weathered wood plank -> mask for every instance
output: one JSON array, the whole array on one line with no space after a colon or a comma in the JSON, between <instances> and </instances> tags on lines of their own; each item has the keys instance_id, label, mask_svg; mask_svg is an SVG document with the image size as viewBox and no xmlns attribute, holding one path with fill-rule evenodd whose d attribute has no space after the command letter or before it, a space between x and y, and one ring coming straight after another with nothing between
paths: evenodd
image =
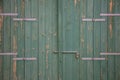
<instances>
[{"instance_id":1,"label":"weathered wood plank","mask_svg":"<svg viewBox=\"0 0 120 80\"><path fill-rule=\"evenodd\" d=\"M11 34L11 44L10 42L11 46L11 52L17 52L17 27L16 23L13 22L13 20L9 21L11 22L10 27L11 25L11 30L10 28ZM11 55L11 67L10 71L11 69L10 80L17 80L16 73L16 61L12 61L14 60L12 58L17 56L16 55L12 56ZM16 7L17 3L16 0L11 0L10 4L11 2L11 12L13 12L13 13L17 12L17 8L16 10L17 5ZM12 17L11 18L12 20Z\"/></svg>"},{"instance_id":2,"label":"weathered wood plank","mask_svg":"<svg viewBox=\"0 0 120 80\"><path fill-rule=\"evenodd\" d=\"M51 27L53 29L51 30L52 31L51 42L52 43L51 46L53 47L51 49L52 51L51 53L52 55L51 56L52 56L52 63L51 64L52 65L52 80L58 80L58 55L55 55L53 54L53 51L58 51L58 0L52 0L51 2L52 2L51 4L53 3L53 5L52 6L51 16L53 17L51 19L54 19L52 20L52 25L53 27ZM53 2L54 2L54 3Z\"/></svg>"},{"instance_id":3,"label":"weathered wood plank","mask_svg":"<svg viewBox=\"0 0 120 80\"><path fill-rule=\"evenodd\" d=\"M23 25L25 25L23 21L19 22L16 23L18 32L17 33L18 35L17 36L18 46L17 44L18 50L17 49L18 54L17 57L24 57L25 51L25 26ZM24 74L25 70L25 62L23 61L19 61L21 62L17 61L17 66L16 71L17 69L16 75L18 80L25 80L25 72ZM19 13L18 17L24 17L25 11L25 1L23 0L19 1L17 0L17 12Z\"/></svg>"},{"instance_id":4,"label":"weathered wood plank","mask_svg":"<svg viewBox=\"0 0 120 80\"><path fill-rule=\"evenodd\" d=\"M3 48L4 48L3 52L11 52L11 24L10 26L11 22L10 23L11 19L10 17L4 17L4 19L3 26L4 24L3 33L4 31L3 36L4 41L3 44ZM3 80L9 80L11 75L10 76L11 72L11 57L9 56L4 56L3 59ZM7 0L3 1L4 8L3 6L4 12L11 12L11 1L10 0Z\"/></svg>"},{"instance_id":5,"label":"weathered wood plank","mask_svg":"<svg viewBox=\"0 0 120 80\"><path fill-rule=\"evenodd\" d=\"M62 18L63 20L63 15L62 17L63 13L63 0L58 0L58 51L63 51L63 37L62 39L63 35L62 33L61 35L61 33L63 29L63 26L62 28L63 25L62 26L63 23ZM58 56L58 80L63 80L63 55L59 53Z\"/></svg>"},{"instance_id":6,"label":"weathered wood plank","mask_svg":"<svg viewBox=\"0 0 120 80\"><path fill-rule=\"evenodd\" d=\"M25 57L31 57L32 55L31 56L32 52L31 53L32 50L32 36L31 38L32 33L32 29L33 25L32 27L32 22L25 22ZM32 80L32 76L31 78L32 74L32 70L34 69L31 69L31 65L32 61L25 61L25 80ZM31 4L33 4L31 2L33 1L29 0L25 0L25 17L27 17L31 18L32 16Z\"/></svg>"},{"instance_id":7,"label":"weathered wood plank","mask_svg":"<svg viewBox=\"0 0 120 80\"><path fill-rule=\"evenodd\" d=\"M93 37L93 22L87 22L86 26L87 28L86 35L87 33L87 43L86 41L87 45L87 57L93 57L93 40L94 42ZM87 61L87 75L86 75L88 80L93 80L93 74L94 76L93 71L93 61L89 61L88 63ZM91 0L87 1L86 9L87 7L87 13L86 17L89 18L93 18L93 10L94 12L93 7L93 1L95 0Z\"/></svg>"},{"instance_id":8,"label":"weathered wood plank","mask_svg":"<svg viewBox=\"0 0 120 80\"><path fill-rule=\"evenodd\" d=\"M45 73L46 75L45 70L46 72L45 67L45 44L46 40L45 27L45 18L46 20L45 11L45 0L39 0L39 20L38 18L39 22L39 79L44 80L46 79L46 77ZM42 65L41 66L41 64L42 64Z\"/></svg>"},{"instance_id":9,"label":"weathered wood plank","mask_svg":"<svg viewBox=\"0 0 120 80\"><path fill-rule=\"evenodd\" d=\"M93 39L94 43L93 41L94 49L94 57L100 57L100 50L101 52L100 47L101 43L100 45L100 40L101 36L100 38L101 35L100 26L101 28L100 23L105 23L103 22L94 22L94 30L93 28L94 32L93 34L94 36L94 41ZM94 5L93 3L94 7L93 14L94 14L94 18L100 18L101 9L100 5L101 7L101 0L94 0ZM94 71L93 69L94 76L94 80L101 80L100 77L100 63L102 62L98 61L94 61L94 67L93 65ZM98 6L99 6L99 7L98 8Z\"/></svg>"},{"instance_id":10,"label":"weathered wood plank","mask_svg":"<svg viewBox=\"0 0 120 80\"><path fill-rule=\"evenodd\" d=\"M118 16L114 17L114 24L113 22L115 29L115 38L114 36L115 44L115 52L120 52L120 35L119 37L120 33L120 26L119 28L120 24L120 17L116 17ZM120 62L120 56L115 56L115 64L114 62L115 68L115 76L114 80L119 80L120 78L120 72L118 70L120 69L120 65L119 60ZM120 13L119 8L120 10L120 4L119 6L120 2L119 0L115 0L114 3L115 7L114 5L115 9L114 7L114 13Z\"/></svg>"},{"instance_id":11,"label":"weathered wood plank","mask_svg":"<svg viewBox=\"0 0 120 80\"><path fill-rule=\"evenodd\" d=\"M103 17L106 19L106 22L102 22L100 28L101 26L100 32L101 30L101 40L100 38L101 42L101 49L100 47L101 52L107 52L107 30L108 32L107 27L107 17ZM101 64L101 70L100 73L101 71L100 78L102 80L107 80L107 61L102 61ZM107 1L109 0L101 0L101 13L107 13L107 4L108 6ZM107 57L105 56L100 56L103 57Z\"/></svg>"},{"instance_id":12,"label":"weathered wood plank","mask_svg":"<svg viewBox=\"0 0 120 80\"><path fill-rule=\"evenodd\" d=\"M31 34L32 32L31 37L32 37L31 40L32 38L31 43L31 55L30 53L31 57L36 57L37 59L36 61L32 61L31 64L31 68L32 72L30 78L31 76L31 80L38 80L38 58L39 58L38 55L38 50L39 46L38 41L38 35L39 37L38 33L38 29L39 31L38 26L38 10L39 12L38 5L38 0L33 0L35 1L31 1L31 17L37 18L36 19L36 21L32 22L30 23L32 23L31 28L32 29Z\"/></svg>"},{"instance_id":13,"label":"weathered wood plank","mask_svg":"<svg viewBox=\"0 0 120 80\"><path fill-rule=\"evenodd\" d=\"M3 52L3 16L0 16L0 52ZM0 79L3 80L2 76L3 72L2 73L3 69L3 58L4 57L0 56ZM0 3L0 11L2 14L3 10L3 0L1 0Z\"/></svg>"},{"instance_id":14,"label":"weathered wood plank","mask_svg":"<svg viewBox=\"0 0 120 80\"><path fill-rule=\"evenodd\" d=\"M107 26L108 32L108 38L107 36L108 40L108 52L115 52L115 38L114 40L115 36L115 33L114 35L115 31L115 27L113 21L114 23L114 19L111 15L109 18L108 16L108 28ZM115 63L115 57L113 56L108 56L109 59L108 64L108 80L114 80L115 78L115 66L114 61ZM115 0L108 0L107 5L108 3L107 9L108 7L108 13L114 13L114 7L115 5L114 4Z\"/></svg>"},{"instance_id":15,"label":"weathered wood plank","mask_svg":"<svg viewBox=\"0 0 120 80\"><path fill-rule=\"evenodd\" d=\"M80 20L80 57L86 57L87 56L87 35L86 32L87 32L87 28L86 25L88 23L82 21L82 18L85 18L87 14L86 10L87 11L87 7L86 6L87 5L87 0L81 0L81 2L80 2L80 18L81 18L81 20ZM87 62L85 62L81 60L80 62L80 80L87 80L87 75L86 74L87 74ZM86 76L85 75L86 75Z\"/></svg>"}]
</instances>

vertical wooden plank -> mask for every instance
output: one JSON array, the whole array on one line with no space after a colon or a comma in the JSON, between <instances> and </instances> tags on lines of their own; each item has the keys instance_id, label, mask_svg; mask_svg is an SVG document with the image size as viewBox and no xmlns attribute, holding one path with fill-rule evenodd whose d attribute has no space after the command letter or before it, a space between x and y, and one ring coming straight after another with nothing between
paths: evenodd
<instances>
[{"instance_id":1,"label":"vertical wooden plank","mask_svg":"<svg viewBox=\"0 0 120 80\"><path fill-rule=\"evenodd\" d=\"M53 38L54 35L58 35L56 33L56 29L57 25L55 24L57 24L56 15L57 10L55 9L56 5L55 7L56 3L56 0L53 0L49 1L51 0L46 0L45 4L46 3L45 13L46 13L45 17L46 15L45 22L45 27L46 31L45 29L46 37L45 51L46 55L45 53L46 57L45 59L46 63L46 67L45 65L46 71L46 80L53 80L57 79L57 70L56 72L57 68L57 62L54 63L54 65L53 67L53 63L52 65L54 59L58 60L54 57L58 55L53 54L53 48L57 46L55 45L54 47L52 44L52 40L56 40L58 38ZM53 28L55 30L53 33ZM52 72L53 68L54 70L54 72ZM54 43L56 43L55 41ZM53 74L54 73L54 76Z\"/></svg>"},{"instance_id":2,"label":"vertical wooden plank","mask_svg":"<svg viewBox=\"0 0 120 80\"><path fill-rule=\"evenodd\" d=\"M116 16L114 19L114 23L113 21L115 29L115 39L114 37L115 41L115 52L120 52L120 36L119 38L120 32L120 26L119 28L120 24L120 17ZM120 56L116 56L115 59L115 79L113 80L119 80L120 79L120 75L119 68L120 70L120 65L119 60L120 62ZM119 8L120 10L120 4L119 6L120 2L119 0L115 0L114 5L115 5L115 9L114 13L120 13Z\"/></svg>"},{"instance_id":3,"label":"vertical wooden plank","mask_svg":"<svg viewBox=\"0 0 120 80\"><path fill-rule=\"evenodd\" d=\"M81 4L80 0L72 0L71 17L72 15L71 23L72 23L71 27L72 26L71 30L72 29L71 33L72 31L72 37L71 35L72 43L71 41L72 45L72 49L70 50L77 51L78 52L78 56L75 56L75 54L72 55L73 59L73 61L72 65L71 65L73 70L72 75L73 76L72 80L76 79L74 80L80 80L80 29L81 31L80 26L80 19L81 21L80 14L80 4Z\"/></svg>"},{"instance_id":4,"label":"vertical wooden plank","mask_svg":"<svg viewBox=\"0 0 120 80\"><path fill-rule=\"evenodd\" d=\"M38 55L38 46L39 48L38 40L38 0L33 0L35 1L31 1L31 17L35 17L37 20L36 22L30 22L32 23L31 30L32 28L32 33L31 37L32 37L31 45L32 47L31 48L32 52L31 50L31 55L29 56L34 57L36 57L38 59L39 58ZM38 80L38 67L37 63L38 65L38 60L36 61L32 61L31 64L31 68L32 72L30 78L31 76L31 80Z\"/></svg>"},{"instance_id":5,"label":"vertical wooden plank","mask_svg":"<svg viewBox=\"0 0 120 80\"><path fill-rule=\"evenodd\" d=\"M101 32L101 52L107 52L107 42L108 44L107 39L107 30L108 32L107 26L108 28L107 21L107 17L101 17L106 19L106 21L105 22L101 22L101 30L100 28ZM107 61L102 61L101 64L101 73L100 77L101 75L101 80L107 80L107 71L108 73L107 68ZM108 6L107 1L109 0L101 0L101 13L107 13L107 4ZM100 56L102 57L106 57L107 59L107 56Z\"/></svg>"},{"instance_id":6,"label":"vertical wooden plank","mask_svg":"<svg viewBox=\"0 0 120 80\"><path fill-rule=\"evenodd\" d=\"M3 32L4 36L3 39L4 37L4 43L3 41L4 45L4 49L3 52L11 52L11 25L10 27L11 23L10 25L11 18L9 17L4 17L4 25L3 23L4 27L4 31L3 29L4 33ZM4 62L3 67L3 80L10 80L10 73L11 69L10 71L11 67L11 60L10 56L4 56L3 59L3 64ZM3 6L4 10L4 14L5 12L8 13L6 12L11 12L10 6L11 8L10 0L6 0L4 1L3 2L4 8ZM8 9L8 7L9 7L9 8Z\"/></svg>"},{"instance_id":7,"label":"vertical wooden plank","mask_svg":"<svg viewBox=\"0 0 120 80\"><path fill-rule=\"evenodd\" d=\"M62 22L63 16L62 17L63 13L63 0L58 0L58 51L62 51L63 49L63 37L62 39L63 34L61 34L61 33L63 29L62 25L63 27L63 20ZM58 80L63 80L63 60L62 62L63 58L62 54L59 53L58 56Z\"/></svg>"},{"instance_id":8,"label":"vertical wooden plank","mask_svg":"<svg viewBox=\"0 0 120 80\"><path fill-rule=\"evenodd\" d=\"M87 23L86 22L82 22L82 18L86 18L87 16L87 0L81 0L80 3L80 19L81 17L80 24L80 57L86 57L87 55L87 24L86 26ZM87 62L85 62L81 60L80 63L80 80L87 80L87 74L86 76L87 72Z\"/></svg>"},{"instance_id":9,"label":"vertical wooden plank","mask_svg":"<svg viewBox=\"0 0 120 80\"><path fill-rule=\"evenodd\" d=\"M87 32L87 57L93 57L93 40L94 42L93 37L93 22L87 22L87 26L86 24L87 29L86 34ZM87 79L89 80L93 80L93 61L88 61L87 64ZM89 18L93 18L93 1L95 0L88 0L87 3L86 7L87 5L87 16L85 17Z\"/></svg>"},{"instance_id":10,"label":"vertical wooden plank","mask_svg":"<svg viewBox=\"0 0 120 80\"><path fill-rule=\"evenodd\" d=\"M31 54L32 54L31 49L32 45L31 47L32 38L31 36L32 34L32 25L31 27L32 21L28 22L27 20L25 23L25 57L32 57ZM31 65L32 61L25 61L25 80L32 80L32 76L31 78L32 74L31 76L32 72ZM27 18L31 18L31 0L25 0L25 17Z\"/></svg>"},{"instance_id":11,"label":"vertical wooden plank","mask_svg":"<svg viewBox=\"0 0 120 80\"><path fill-rule=\"evenodd\" d=\"M94 22L94 31L93 36L94 34L94 41L93 39L94 43L93 41L94 47L94 57L100 57L100 50L101 52L100 47L100 39L101 33L100 29L101 25L100 27L100 22ZM94 0L94 5L93 3L94 7L94 10L93 15L94 13L94 18L100 18L101 8L100 9L101 4L101 0ZM94 80L100 80L100 61L94 61L94 67L93 65L94 71L93 70L94 75ZM103 23L103 22L102 21L102 23Z\"/></svg>"},{"instance_id":12,"label":"vertical wooden plank","mask_svg":"<svg viewBox=\"0 0 120 80\"><path fill-rule=\"evenodd\" d=\"M51 63L50 65L51 61L51 58L50 60L51 56L50 50L51 44L50 46L51 42L50 44L51 38L51 33L50 35L51 31L51 25L52 27L51 23L50 19L51 21L51 5L55 5L50 3L52 2L49 0L45 0L45 17L46 15L45 20L45 31L46 37L45 50L45 66L44 66L46 70L46 80L52 79L51 78ZM53 1L53 3L54 3L54 2Z\"/></svg>"},{"instance_id":13,"label":"vertical wooden plank","mask_svg":"<svg viewBox=\"0 0 120 80\"><path fill-rule=\"evenodd\" d=\"M17 28L17 32L18 30L17 35L17 39L18 43L17 41L18 47L17 45L18 49L17 51L18 53L17 57L24 57L25 51L25 25L24 21L19 21L21 22L16 22ZM18 80L25 80L25 72L24 74L25 70L25 65L24 61L17 61L17 65L16 72L17 70L16 75ZM20 14L16 17L20 18L23 17L24 19L25 11L25 1L23 0L17 0L17 13Z\"/></svg>"},{"instance_id":14,"label":"vertical wooden plank","mask_svg":"<svg viewBox=\"0 0 120 80\"><path fill-rule=\"evenodd\" d=\"M51 79L54 80L58 80L58 60L57 62L58 58L58 55L54 54L53 54L53 50L54 51L58 51L58 45L57 41L58 37L58 29L57 31L58 27L58 11L57 13L58 9L58 0L52 0L51 3L52 6L50 7L52 8L51 13L51 19L50 18L51 23L51 40L50 38L51 42L50 41L51 45L51 49L50 49L52 52L51 53L51 60L52 58L51 65L51 75L52 73ZM52 22L51 20L52 19Z\"/></svg>"},{"instance_id":15,"label":"vertical wooden plank","mask_svg":"<svg viewBox=\"0 0 120 80\"><path fill-rule=\"evenodd\" d=\"M39 9L39 79L44 80L46 79L45 71L46 73L45 66L45 44L46 40L45 27L45 18L46 20L45 11L45 0L39 0L39 7L38 5ZM42 65L41 66L41 64L42 64Z\"/></svg>"},{"instance_id":16,"label":"vertical wooden plank","mask_svg":"<svg viewBox=\"0 0 120 80\"><path fill-rule=\"evenodd\" d=\"M3 52L3 16L0 16L0 52ZM3 64L3 58L4 57L0 56L0 79L2 80L3 78L2 79L2 74L3 66L2 68ZM2 14L3 10L3 0L0 0L0 11Z\"/></svg>"},{"instance_id":17,"label":"vertical wooden plank","mask_svg":"<svg viewBox=\"0 0 120 80\"><path fill-rule=\"evenodd\" d=\"M9 21L11 22L11 44L10 42L11 46L11 52L17 52L17 27L16 22L13 22L13 20ZM11 70L10 74L11 72L10 76L10 80L17 80L16 73L16 61L13 61L12 57L13 59L13 56L11 56ZM13 13L17 13L17 9L15 8L17 8L16 4L16 0L11 0L11 12ZM12 19L12 17L10 18ZM15 55L14 57L16 57Z\"/></svg>"},{"instance_id":18,"label":"vertical wooden plank","mask_svg":"<svg viewBox=\"0 0 120 80\"><path fill-rule=\"evenodd\" d=\"M107 27L108 31L108 52L114 52L115 50L115 42L114 37L115 39L114 32L115 28L113 23L114 21L112 16L108 17L108 29ZM115 57L113 56L108 56L109 59L108 64L108 80L114 80L115 78L115 66L114 61L115 63ZM114 13L114 1L116 0L108 0L108 13Z\"/></svg>"},{"instance_id":19,"label":"vertical wooden plank","mask_svg":"<svg viewBox=\"0 0 120 80\"><path fill-rule=\"evenodd\" d=\"M72 0L63 0L63 4L62 2L63 6L63 13L62 17L63 15L62 22L63 20L62 26L63 28L61 32L62 36L61 38L63 39L63 43L62 47L63 45L63 50L61 51L72 51L72 43L73 39L71 38L74 37L70 35L72 35L72 27L73 21L71 21L72 17L71 14L72 12L71 11L73 4L72 5ZM69 54L65 55L67 54L63 54L63 71L62 69L63 73L63 80L69 80L73 79L72 73L73 71L72 66L73 60L73 56L75 55Z\"/></svg>"}]
</instances>

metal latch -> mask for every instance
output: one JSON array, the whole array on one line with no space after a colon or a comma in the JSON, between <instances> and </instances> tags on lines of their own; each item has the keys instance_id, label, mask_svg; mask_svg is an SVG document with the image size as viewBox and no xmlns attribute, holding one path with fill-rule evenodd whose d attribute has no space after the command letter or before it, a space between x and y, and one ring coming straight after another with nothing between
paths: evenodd
<instances>
[{"instance_id":1,"label":"metal latch","mask_svg":"<svg viewBox=\"0 0 120 80\"><path fill-rule=\"evenodd\" d=\"M91 18L93 19L89 18L83 18L82 21L89 21L96 22L101 21L101 22L106 20L104 19L99 19Z\"/></svg>"},{"instance_id":2,"label":"metal latch","mask_svg":"<svg viewBox=\"0 0 120 80\"><path fill-rule=\"evenodd\" d=\"M108 13L101 13L100 16L120 16L120 14L116 14Z\"/></svg>"},{"instance_id":3,"label":"metal latch","mask_svg":"<svg viewBox=\"0 0 120 80\"><path fill-rule=\"evenodd\" d=\"M108 55L115 56L116 54L116 56L120 55L120 53L100 53L100 55Z\"/></svg>"},{"instance_id":4,"label":"metal latch","mask_svg":"<svg viewBox=\"0 0 120 80\"><path fill-rule=\"evenodd\" d=\"M13 60L37 60L37 58L13 58Z\"/></svg>"},{"instance_id":5,"label":"metal latch","mask_svg":"<svg viewBox=\"0 0 120 80\"><path fill-rule=\"evenodd\" d=\"M36 21L36 18L13 18L14 21Z\"/></svg>"},{"instance_id":6,"label":"metal latch","mask_svg":"<svg viewBox=\"0 0 120 80\"><path fill-rule=\"evenodd\" d=\"M89 60L87 61L92 60L97 61L108 60L105 58L81 58L81 60Z\"/></svg>"},{"instance_id":7,"label":"metal latch","mask_svg":"<svg viewBox=\"0 0 120 80\"><path fill-rule=\"evenodd\" d=\"M7 56L14 55L14 56L18 54L16 53L0 53L0 56Z\"/></svg>"},{"instance_id":8,"label":"metal latch","mask_svg":"<svg viewBox=\"0 0 120 80\"><path fill-rule=\"evenodd\" d=\"M17 13L0 13L0 16L17 16L19 14Z\"/></svg>"},{"instance_id":9,"label":"metal latch","mask_svg":"<svg viewBox=\"0 0 120 80\"><path fill-rule=\"evenodd\" d=\"M54 51L55 55L56 53L69 54L75 54L75 58L78 59L80 55L78 52L79 51Z\"/></svg>"}]
</instances>

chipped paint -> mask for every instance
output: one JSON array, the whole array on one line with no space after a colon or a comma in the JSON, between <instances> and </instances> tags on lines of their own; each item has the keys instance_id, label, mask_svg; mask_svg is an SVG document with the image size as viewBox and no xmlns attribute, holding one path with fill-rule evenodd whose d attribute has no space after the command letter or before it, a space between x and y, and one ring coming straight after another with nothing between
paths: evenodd
<instances>
[{"instance_id":1,"label":"chipped paint","mask_svg":"<svg viewBox=\"0 0 120 80\"><path fill-rule=\"evenodd\" d=\"M17 80L16 71L16 60L14 60L13 63L13 80Z\"/></svg>"},{"instance_id":2,"label":"chipped paint","mask_svg":"<svg viewBox=\"0 0 120 80\"><path fill-rule=\"evenodd\" d=\"M112 32L113 34L112 29L112 24L109 25L110 35L111 39L112 37Z\"/></svg>"},{"instance_id":3,"label":"chipped paint","mask_svg":"<svg viewBox=\"0 0 120 80\"><path fill-rule=\"evenodd\" d=\"M16 52L17 50L17 45L16 38L17 37L13 36L13 51Z\"/></svg>"},{"instance_id":4,"label":"chipped paint","mask_svg":"<svg viewBox=\"0 0 120 80\"><path fill-rule=\"evenodd\" d=\"M110 22L109 26L110 36L112 38L113 31L111 30L113 30L112 21L112 16L110 16ZM111 14L112 13L113 7L113 0L110 0L109 6L109 10Z\"/></svg>"},{"instance_id":5,"label":"chipped paint","mask_svg":"<svg viewBox=\"0 0 120 80\"><path fill-rule=\"evenodd\" d=\"M77 1L77 0L74 0L74 4L76 7Z\"/></svg>"},{"instance_id":6,"label":"chipped paint","mask_svg":"<svg viewBox=\"0 0 120 80\"><path fill-rule=\"evenodd\" d=\"M112 12L113 6L113 2L114 1L110 0L109 7L110 7L109 11Z\"/></svg>"}]
</instances>

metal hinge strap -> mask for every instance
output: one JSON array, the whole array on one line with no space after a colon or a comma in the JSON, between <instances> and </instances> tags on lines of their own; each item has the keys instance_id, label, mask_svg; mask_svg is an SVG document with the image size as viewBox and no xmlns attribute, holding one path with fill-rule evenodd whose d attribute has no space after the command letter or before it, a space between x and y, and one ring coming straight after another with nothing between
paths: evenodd
<instances>
[{"instance_id":1,"label":"metal hinge strap","mask_svg":"<svg viewBox=\"0 0 120 80\"><path fill-rule=\"evenodd\" d=\"M116 14L108 13L101 13L100 16L120 16L120 14Z\"/></svg>"},{"instance_id":2,"label":"metal hinge strap","mask_svg":"<svg viewBox=\"0 0 120 80\"><path fill-rule=\"evenodd\" d=\"M120 53L100 53L100 55L114 55L112 56L116 55L116 56L120 55Z\"/></svg>"},{"instance_id":3,"label":"metal hinge strap","mask_svg":"<svg viewBox=\"0 0 120 80\"><path fill-rule=\"evenodd\" d=\"M37 60L37 58L13 58L13 60Z\"/></svg>"},{"instance_id":4,"label":"metal hinge strap","mask_svg":"<svg viewBox=\"0 0 120 80\"><path fill-rule=\"evenodd\" d=\"M17 16L19 14L17 13L0 13L0 16Z\"/></svg>"},{"instance_id":5,"label":"metal hinge strap","mask_svg":"<svg viewBox=\"0 0 120 80\"><path fill-rule=\"evenodd\" d=\"M36 21L36 18L13 18L14 21Z\"/></svg>"},{"instance_id":6,"label":"metal hinge strap","mask_svg":"<svg viewBox=\"0 0 120 80\"><path fill-rule=\"evenodd\" d=\"M85 18L81 20L84 21L89 21L96 22L101 21L101 22L106 20L104 19L99 19L91 18L93 19L89 18Z\"/></svg>"},{"instance_id":7,"label":"metal hinge strap","mask_svg":"<svg viewBox=\"0 0 120 80\"><path fill-rule=\"evenodd\" d=\"M13 55L17 55L17 53L0 53L0 56L8 56Z\"/></svg>"},{"instance_id":8,"label":"metal hinge strap","mask_svg":"<svg viewBox=\"0 0 120 80\"><path fill-rule=\"evenodd\" d=\"M87 61L92 60L99 61L104 60L108 60L105 58L81 58L81 60L89 60Z\"/></svg>"}]
</instances>

